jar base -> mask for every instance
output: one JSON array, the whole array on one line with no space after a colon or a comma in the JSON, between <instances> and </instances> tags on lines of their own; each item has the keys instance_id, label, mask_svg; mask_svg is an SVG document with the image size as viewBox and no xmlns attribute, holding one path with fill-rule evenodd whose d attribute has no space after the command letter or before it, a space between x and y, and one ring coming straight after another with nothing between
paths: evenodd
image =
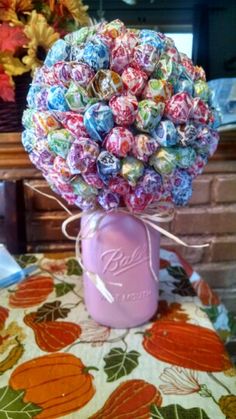
<instances>
[{"instance_id":1,"label":"jar base","mask_svg":"<svg viewBox=\"0 0 236 419\"><path fill-rule=\"evenodd\" d=\"M148 316L144 317L141 319L133 319L129 318L125 320L117 320L112 321L112 319L108 319L108 318L104 319L98 315L93 315L93 314L89 312L89 314L92 318L95 321L100 325L116 329L120 329L133 328L141 326L145 324L150 321L150 320L155 314L158 308L158 304L157 302L155 309Z\"/></svg>"}]
</instances>

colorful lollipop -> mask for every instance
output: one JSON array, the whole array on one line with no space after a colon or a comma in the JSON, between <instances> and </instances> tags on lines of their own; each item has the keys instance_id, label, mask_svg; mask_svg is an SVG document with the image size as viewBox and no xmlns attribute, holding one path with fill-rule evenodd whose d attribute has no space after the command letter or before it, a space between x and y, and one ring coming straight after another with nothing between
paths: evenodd
<instances>
[{"instance_id":1,"label":"colorful lollipop","mask_svg":"<svg viewBox=\"0 0 236 419\"><path fill-rule=\"evenodd\" d=\"M91 138L97 141L102 141L104 136L112 129L114 125L114 121L112 112L110 108L105 104L100 102L89 107L86 111L84 115L84 124L87 131Z\"/></svg>"}]
</instances>

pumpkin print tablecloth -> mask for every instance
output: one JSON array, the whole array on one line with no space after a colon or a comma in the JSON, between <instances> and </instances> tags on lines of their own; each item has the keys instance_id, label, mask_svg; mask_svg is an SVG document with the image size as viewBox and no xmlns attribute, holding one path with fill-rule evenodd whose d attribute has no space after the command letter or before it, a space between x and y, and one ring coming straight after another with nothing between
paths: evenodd
<instances>
[{"instance_id":1,"label":"pumpkin print tablecloth","mask_svg":"<svg viewBox=\"0 0 236 419\"><path fill-rule=\"evenodd\" d=\"M0 291L0 419L50 418L97 419L207 419L236 418L236 375L219 335L226 337L234 326L224 307L203 280L175 253L161 249L160 298L158 312L148 324L128 330L114 330L97 324L89 317L84 305L81 269L73 257L39 254L18 256L18 262L23 266L36 263L39 269L35 274L17 285ZM213 320L216 332L209 318Z\"/></svg>"}]
</instances>

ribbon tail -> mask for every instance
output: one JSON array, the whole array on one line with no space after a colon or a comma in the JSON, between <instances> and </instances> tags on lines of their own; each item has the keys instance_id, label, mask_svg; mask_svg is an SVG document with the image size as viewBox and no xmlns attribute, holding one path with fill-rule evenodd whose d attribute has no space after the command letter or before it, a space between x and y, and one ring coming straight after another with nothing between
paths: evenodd
<instances>
[{"instance_id":1,"label":"ribbon tail","mask_svg":"<svg viewBox=\"0 0 236 419\"><path fill-rule=\"evenodd\" d=\"M99 276L99 275L92 272L86 271L86 273L89 278L104 297L109 303L113 303L114 302L114 298L111 294L107 289L104 283L100 277Z\"/></svg>"},{"instance_id":2,"label":"ribbon tail","mask_svg":"<svg viewBox=\"0 0 236 419\"><path fill-rule=\"evenodd\" d=\"M149 225L150 225L150 227L166 236L185 247L198 248L209 247L210 244L208 243L203 244L199 245L190 245L186 243L173 234L169 232L161 227L146 219L145 220L144 222Z\"/></svg>"}]
</instances>

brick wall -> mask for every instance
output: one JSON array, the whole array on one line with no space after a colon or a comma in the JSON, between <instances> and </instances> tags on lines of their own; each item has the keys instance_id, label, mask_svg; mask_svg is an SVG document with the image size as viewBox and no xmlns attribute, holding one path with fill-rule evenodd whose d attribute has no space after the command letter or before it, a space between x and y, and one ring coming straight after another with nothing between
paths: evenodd
<instances>
[{"instance_id":1,"label":"brick wall","mask_svg":"<svg viewBox=\"0 0 236 419\"><path fill-rule=\"evenodd\" d=\"M162 238L162 245L178 250L180 254L188 260L195 268L209 283L213 288L217 289L228 306L236 312L236 201L236 171L233 173L226 173L229 168L225 162L225 173L214 172L217 165L213 164L214 170L202 175L194 181L193 194L189 207L178 209L174 219L169 227L172 232L190 244L194 244L209 243L209 247L203 248L186 248L175 244L165 237Z\"/></svg>"}]
</instances>

